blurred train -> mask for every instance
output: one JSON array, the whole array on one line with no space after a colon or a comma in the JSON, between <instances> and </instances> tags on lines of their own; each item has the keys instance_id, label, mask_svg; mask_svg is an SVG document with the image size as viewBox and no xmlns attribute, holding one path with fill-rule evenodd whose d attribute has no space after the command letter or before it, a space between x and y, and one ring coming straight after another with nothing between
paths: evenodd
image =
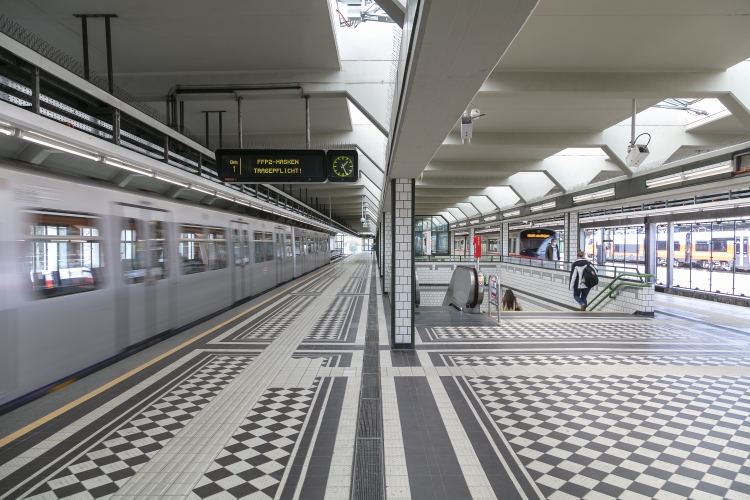
<instances>
[{"instance_id":1,"label":"blurred train","mask_svg":"<svg viewBox=\"0 0 750 500\"><path fill-rule=\"evenodd\" d=\"M750 244L750 231L715 231L674 232L673 250L674 266L688 266L729 271L733 269L744 271L750 270L750 263L748 252ZM645 262L644 235L616 233L610 241L604 241L604 254L607 261L641 263ZM667 266L667 235L660 232L657 236L657 263L662 266ZM589 258L593 258L598 249L593 235L588 237L586 244L586 252Z\"/></svg>"},{"instance_id":2,"label":"blurred train","mask_svg":"<svg viewBox=\"0 0 750 500\"><path fill-rule=\"evenodd\" d=\"M544 259L546 250L554 237L558 240L558 244L561 248L562 243L558 234L554 229L542 228L534 228L513 231L509 231L508 242L510 256L534 259ZM495 233L482 233L482 256L500 256L503 248L499 231ZM469 248L470 242L468 236L454 236L454 255L469 255Z\"/></svg>"},{"instance_id":3,"label":"blurred train","mask_svg":"<svg viewBox=\"0 0 750 500\"><path fill-rule=\"evenodd\" d=\"M330 235L216 209L61 177L22 170L0 162L0 235L0 405L67 379L71 375L152 340L157 336L190 324L330 263Z\"/></svg>"}]
</instances>

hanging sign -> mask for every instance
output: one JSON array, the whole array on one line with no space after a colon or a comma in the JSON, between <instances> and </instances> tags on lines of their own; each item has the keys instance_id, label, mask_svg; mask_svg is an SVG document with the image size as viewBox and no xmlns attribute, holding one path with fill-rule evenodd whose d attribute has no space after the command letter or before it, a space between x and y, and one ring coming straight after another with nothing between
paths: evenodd
<instances>
[{"instance_id":1,"label":"hanging sign","mask_svg":"<svg viewBox=\"0 0 750 500\"><path fill-rule=\"evenodd\" d=\"M233 183L266 184L279 184L333 182L355 183L359 180L358 161L358 152L354 150L266 150L244 149L218 149L215 153L218 174L222 182Z\"/></svg>"}]
</instances>

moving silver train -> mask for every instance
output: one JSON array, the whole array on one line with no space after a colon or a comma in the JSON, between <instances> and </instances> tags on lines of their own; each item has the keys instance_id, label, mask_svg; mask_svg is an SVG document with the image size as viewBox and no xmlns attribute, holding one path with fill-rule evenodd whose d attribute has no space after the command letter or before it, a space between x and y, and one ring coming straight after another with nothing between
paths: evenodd
<instances>
[{"instance_id":1,"label":"moving silver train","mask_svg":"<svg viewBox=\"0 0 750 500\"><path fill-rule=\"evenodd\" d=\"M144 343L156 336L184 326L330 263L330 235L207 207L24 170L0 162L0 373L0 408L17 404L13 400L66 380L74 374Z\"/></svg>"}]
</instances>

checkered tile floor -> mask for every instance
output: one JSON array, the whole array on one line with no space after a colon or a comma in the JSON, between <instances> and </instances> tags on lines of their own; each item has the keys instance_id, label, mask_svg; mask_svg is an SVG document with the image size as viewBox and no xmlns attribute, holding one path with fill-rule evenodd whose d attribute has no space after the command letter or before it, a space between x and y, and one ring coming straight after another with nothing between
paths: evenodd
<instances>
[{"instance_id":1,"label":"checkered tile floor","mask_svg":"<svg viewBox=\"0 0 750 500\"><path fill-rule=\"evenodd\" d=\"M591 322L570 324L563 323L543 322L514 323L506 322L496 326L478 327L434 327L426 329L431 338L438 340L467 339L579 339L602 340L654 340L659 341L682 340L698 340L704 342L721 342L717 338L691 331L665 325L617 323L595 323Z\"/></svg>"},{"instance_id":2,"label":"checkered tile floor","mask_svg":"<svg viewBox=\"0 0 750 500\"><path fill-rule=\"evenodd\" d=\"M247 498L259 499L274 498L281 483L285 469L291 461L291 456L313 399L319 380L318 378L313 388L273 389L267 390L208 470L197 484L189 498L196 499L220 499Z\"/></svg>"},{"instance_id":3,"label":"checkered tile floor","mask_svg":"<svg viewBox=\"0 0 750 500\"><path fill-rule=\"evenodd\" d=\"M364 293L366 282L366 278L351 278L345 282L343 288L338 292L343 294L352 293L350 294L359 293Z\"/></svg>"},{"instance_id":4,"label":"checkered tile floor","mask_svg":"<svg viewBox=\"0 0 750 500\"><path fill-rule=\"evenodd\" d=\"M295 296L285 303L283 307L278 309L275 313L265 318L260 322L256 323L239 335L237 339L248 340L273 340L280 334L295 320L304 312L307 307L315 298L310 296Z\"/></svg>"},{"instance_id":5,"label":"checkered tile floor","mask_svg":"<svg viewBox=\"0 0 750 500\"><path fill-rule=\"evenodd\" d=\"M338 277L328 276L324 275L315 279L311 281L311 283L300 288L296 290L293 294L312 293L321 293L325 291L333 282Z\"/></svg>"},{"instance_id":6,"label":"checkered tile floor","mask_svg":"<svg viewBox=\"0 0 750 500\"><path fill-rule=\"evenodd\" d=\"M651 376L489 377L470 378L470 383L546 498L557 500L578 499L646 499L688 498L713 499L750 497L750 377L666 376Z\"/></svg>"},{"instance_id":7,"label":"checkered tile floor","mask_svg":"<svg viewBox=\"0 0 750 500\"><path fill-rule=\"evenodd\" d=\"M356 300L352 297L336 297L333 302L330 308L323 313L311 330L305 340L345 340Z\"/></svg>"},{"instance_id":8,"label":"checkered tile floor","mask_svg":"<svg viewBox=\"0 0 750 500\"><path fill-rule=\"evenodd\" d=\"M456 366L522 366L607 365L655 365L664 366L668 365L677 366L739 366L750 367L750 357L712 356L679 356L657 355L530 355L490 356L448 356Z\"/></svg>"},{"instance_id":9,"label":"checkered tile floor","mask_svg":"<svg viewBox=\"0 0 750 500\"><path fill-rule=\"evenodd\" d=\"M163 447L250 362L248 356L217 356L176 388L120 428L40 487L34 490L28 498L36 500L71 498L107 498L115 492Z\"/></svg>"}]
</instances>

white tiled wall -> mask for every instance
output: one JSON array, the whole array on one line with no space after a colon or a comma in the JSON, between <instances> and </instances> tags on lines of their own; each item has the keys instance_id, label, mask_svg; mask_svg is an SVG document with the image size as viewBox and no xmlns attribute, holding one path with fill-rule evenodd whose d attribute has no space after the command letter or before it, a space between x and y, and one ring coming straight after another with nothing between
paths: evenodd
<instances>
[{"instance_id":1,"label":"white tiled wall","mask_svg":"<svg viewBox=\"0 0 750 500\"><path fill-rule=\"evenodd\" d=\"M508 240L509 232L508 228L509 226L507 222L502 224L501 234L500 238L501 238L502 251L501 256L509 256L509 245Z\"/></svg>"},{"instance_id":2,"label":"white tiled wall","mask_svg":"<svg viewBox=\"0 0 750 500\"><path fill-rule=\"evenodd\" d=\"M552 301L577 307L573 294L568 288L569 272L550 269L542 269L511 264L486 262L480 264L480 272L485 275L499 275L501 286L506 286L516 290L540 297L545 297ZM416 263L416 274L421 284L444 284L446 288L429 287L420 289L421 306L440 306L456 266L468 264L455 262L441 262L439 263ZM622 287L618 292L614 299L608 299L596 310L631 313L654 313L654 288L638 288ZM600 285L591 290L589 297L589 303L598 292L610 282L612 278L600 277ZM485 295L485 302L489 299Z\"/></svg>"},{"instance_id":3,"label":"white tiled wall","mask_svg":"<svg viewBox=\"0 0 750 500\"><path fill-rule=\"evenodd\" d=\"M383 243L384 247L384 260L383 264L384 278L384 293L390 294L391 283L392 281L391 275L392 243L392 212L388 210L385 214L383 223L384 229Z\"/></svg>"},{"instance_id":4,"label":"white tiled wall","mask_svg":"<svg viewBox=\"0 0 750 500\"><path fill-rule=\"evenodd\" d=\"M577 212L565 213L565 227L564 260L572 262L577 259L577 253L579 249L579 216Z\"/></svg>"},{"instance_id":5,"label":"white tiled wall","mask_svg":"<svg viewBox=\"0 0 750 500\"><path fill-rule=\"evenodd\" d=\"M392 297L395 298L395 340L397 344L413 342L412 315L412 267L413 263L412 252L414 220L412 210L412 179L395 179L395 204L396 202L395 233L395 247L396 257L395 261L396 289Z\"/></svg>"}]
</instances>

